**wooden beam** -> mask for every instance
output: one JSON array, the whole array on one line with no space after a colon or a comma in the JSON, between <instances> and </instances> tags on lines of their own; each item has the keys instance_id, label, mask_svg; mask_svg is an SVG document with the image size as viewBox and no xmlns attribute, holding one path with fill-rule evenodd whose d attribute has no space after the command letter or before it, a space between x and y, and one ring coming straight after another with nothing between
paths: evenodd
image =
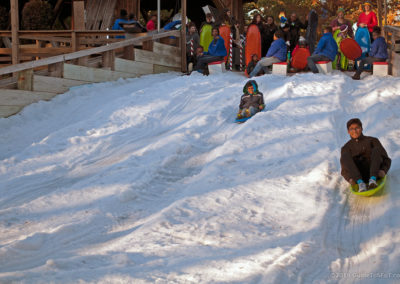
<instances>
[{"instance_id":1,"label":"wooden beam","mask_svg":"<svg viewBox=\"0 0 400 284\"><path fill-rule=\"evenodd\" d=\"M170 56L160 55L159 54L152 52L143 50L135 49L135 61L166 66L175 67L181 67L181 58L178 56L168 55Z\"/></svg>"},{"instance_id":2,"label":"wooden beam","mask_svg":"<svg viewBox=\"0 0 400 284\"><path fill-rule=\"evenodd\" d=\"M119 58L115 58L115 71L117 71L127 73L132 73L138 76L142 75L153 74L154 68L153 69L153 64L140 62L136 61L127 60Z\"/></svg>"},{"instance_id":3,"label":"wooden beam","mask_svg":"<svg viewBox=\"0 0 400 284\"><path fill-rule=\"evenodd\" d=\"M20 90L33 91L33 69L26 69L28 70L19 71L17 77L17 88Z\"/></svg>"},{"instance_id":4,"label":"wooden beam","mask_svg":"<svg viewBox=\"0 0 400 284\"><path fill-rule=\"evenodd\" d=\"M84 1L80 0L74 0L73 3L73 30L85 30L85 18Z\"/></svg>"},{"instance_id":5,"label":"wooden beam","mask_svg":"<svg viewBox=\"0 0 400 284\"><path fill-rule=\"evenodd\" d=\"M182 24L181 33L181 42L180 46L181 50L181 69L183 73L187 72L187 67L186 48L186 24L187 8L187 4L186 0L181 0L181 16L182 16L181 20Z\"/></svg>"},{"instance_id":6,"label":"wooden beam","mask_svg":"<svg viewBox=\"0 0 400 284\"><path fill-rule=\"evenodd\" d=\"M18 36L19 26L19 17L18 0L11 0L11 20L12 40L12 63L14 64L18 64L19 62L19 40Z\"/></svg>"},{"instance_id":7,"label":"wooden beam","mask_svg":"<svg viewBox=\"0 0 400 284\"><path fill-rule=\"evenodd\" d=\"M34 75L33 78L33 91L43 91L60 94L69 91L70 88L76 86L87 84L87 82L83 81L73 80L61 78L51 77L46 76Z\"/></svg>"},{"instance_id":8,"label":"wooden beam","mask_svg":"<svg viewBox=\"0 0 400 284\"><path fill-rule=\"evenodd\" d=\"M171 55L180 57L178 56L182 55L179 53L181 52L179 48L174 46L169 45L156 42L154 42L153 48L153 52L158 54L161 55L171 56Z\"/></svg>"},{"instance_id":9,"label":"wooden beam","mask_svg":"<svg viewBox=\"0 0 400 284\"><path fill-rule=\"evenodd\" d=\"M107 51L102 54L102 66L106 68L110 68L111 70L115 70L115 63L114 65L115 59L115 51L113 50L109 50L111 51Z\"/></svg>"},{"instance_id":10,"label":"wooden beam","mask_svg":"<svg viewBox=\"0 0 400 284\"><path fill-rule=\"evenodd\" d=\"M127 78L138 77L134 74L130 73L126 73L120 72L101 69L87 67L69 64L64 64L64 78L67 79L84 81L89 82L102 82L118 80L120 78Z\"/></svg>"},{"instance_id":11,"label":"wooden beam","mask_svg":"<svg viewBox=\"0 0 400 284\"><path fill-rule=\"evenodd\" d=\"M0 100L0 106L16 106L23 107L30 104L37 102L41 100L49 100L53 98L56 94L55 93L45 92L33 92L29 91L19 90L1 89Z\"/></svg>"},{"instance_id":12,"label":"wooden beam","mask_svg":"<svg viewBox=\"0 0 400 284\"><path fill-rule=\"evenodd\" d=\"M72 53L61 55L39 60L22 63L16 65L0 68L0 75L7 74L20 71L26 69L39 67L44 66L55 63L62 62L75 59L82 57L101 53L110 50L112 50L134 45L149 39L155 40L161 38L171 36L180 36L180 31L171 31L158 34L153 34L142 37L126 40L99 47L83 50Z\"/></svg>"},{"instance_id":13,"label":"wooden beam","mask_svg":"<svg viewBox=\"0 0 400 284\"><path fill-rule=\"evenodd\" d=\"M154 64L154 66L153 73L155 74L162 73L166 73L172 71L176 72L180 72L181 71L181 67L171 67L165 66Z\"/></svg>"}]
</instances>

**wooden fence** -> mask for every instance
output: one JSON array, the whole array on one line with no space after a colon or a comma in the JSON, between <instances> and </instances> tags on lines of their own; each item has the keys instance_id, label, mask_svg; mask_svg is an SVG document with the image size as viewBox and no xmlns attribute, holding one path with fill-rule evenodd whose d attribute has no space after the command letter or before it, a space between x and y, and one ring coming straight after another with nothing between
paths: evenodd
<instances>
[{"instance_id":1,"label":"wooden fence","mask_svg":"<svg viewBox=\"0 0 400 284\"><path fill-rule=\"evenodd\" d=\"M0 117L7 117L17 113L25 106L40 100L49 100L58 94L67 92L71 87L89 83L117 80L119 78L128 78L137 77L141 75L184 70L182 56L185 46L181 49L180 39L181 31L170 31L156 34L148 34L135 38L120 41L97 47L85 49L70 53L63 54L0 68L0 77L14 74L5 79L6 83L0 89ZM176 46L160 43L164 39L168 39L172 37L180 44ZM85 32L78 32L81 36L85 36ZM142 44L142 48L136 47Z\"/></svg>"}]
</instances>

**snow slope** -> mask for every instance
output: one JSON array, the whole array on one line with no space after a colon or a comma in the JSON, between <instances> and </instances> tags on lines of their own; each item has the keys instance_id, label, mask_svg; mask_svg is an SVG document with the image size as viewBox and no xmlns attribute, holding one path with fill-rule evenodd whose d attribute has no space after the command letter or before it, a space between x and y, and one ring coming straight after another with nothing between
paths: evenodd
<instances>
[{"instance_id":1,"label":"snow slope","mask_svg":"<svg viewBox=\"0 0 400 284\"><path fill-rule=\"evenodd\" d=\"M307 74L284 77L270 75L256 78L269 109L241 125L233 123L245 79L241 74L231 73L205 77L195 74L186 77L171 73L78 87L48 102L41 102L25 108L21 114L0 121L0 282L45 283L51 282L64 283L290 283L395 283L400 281L400 115L400 78L368 78L355 82L345 74L337 73L331 76ZM362 118L365 135L378 136L393 160L385 192L378 197L362 198L349 194L347 185L340 176L340 148L348 139L344 122L353 117Z\"/></svg>"}]
</instances>

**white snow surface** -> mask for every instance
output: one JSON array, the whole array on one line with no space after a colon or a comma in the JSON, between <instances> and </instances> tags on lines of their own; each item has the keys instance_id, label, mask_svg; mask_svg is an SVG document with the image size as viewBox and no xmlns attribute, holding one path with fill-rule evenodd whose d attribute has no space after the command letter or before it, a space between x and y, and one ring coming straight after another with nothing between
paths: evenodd
<instances>
[{"instance_id":1,"label":"white snow surface","mask_svg":"<svg viewBox=\"0 0 400 284\"><path fill-rule=\"evenodd\" d=\"M19 114L0 121L0 283L400 283L400 78L367 76L363 81L353 81L348 75L337 72L330 76L318 74L300 74L289 77L269 75L256 78L266 102L267 111L258 114L244 124L235 124L234 120L246 78L236 72L205 77L198 74L187 76L171 73L77 87L47 102L41 102L28 106ZM340 174L340 148L348 139L345 122L355 116L363 121L365 135L378 137L392 158L392 165L385 190L381 195L368 198L352 195Z\"/></svg>"}]
</instances>

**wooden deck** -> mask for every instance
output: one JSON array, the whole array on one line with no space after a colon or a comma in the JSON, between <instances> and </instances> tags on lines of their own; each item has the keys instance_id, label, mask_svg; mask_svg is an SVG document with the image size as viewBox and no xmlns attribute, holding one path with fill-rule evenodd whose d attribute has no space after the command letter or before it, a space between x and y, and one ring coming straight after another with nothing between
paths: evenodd
<instances>
[{"instance_id":1,"label":"wooden deck","mask_svg":"<svg viewBox=\"0 0 400 284\"><path fill-rule=\"evenodd\" d=\"M9 76L0 81L0 117L8 117L19 112L27 105L43 100L51 100L54 96L67 92L72 87L85 84L117 80L121 78L134 78L142 75L160 73L171 71L180 71L182 67L181 57L182 53L181 48L157 42L159 39L172 36L180 37L180 31L171 31L158 34L146 35L109 44L65 54L47 57L42 59L8 66L0 68L0 76ZM136 46L143 43L143 50Z\"/></svg>"}]
</instances>

